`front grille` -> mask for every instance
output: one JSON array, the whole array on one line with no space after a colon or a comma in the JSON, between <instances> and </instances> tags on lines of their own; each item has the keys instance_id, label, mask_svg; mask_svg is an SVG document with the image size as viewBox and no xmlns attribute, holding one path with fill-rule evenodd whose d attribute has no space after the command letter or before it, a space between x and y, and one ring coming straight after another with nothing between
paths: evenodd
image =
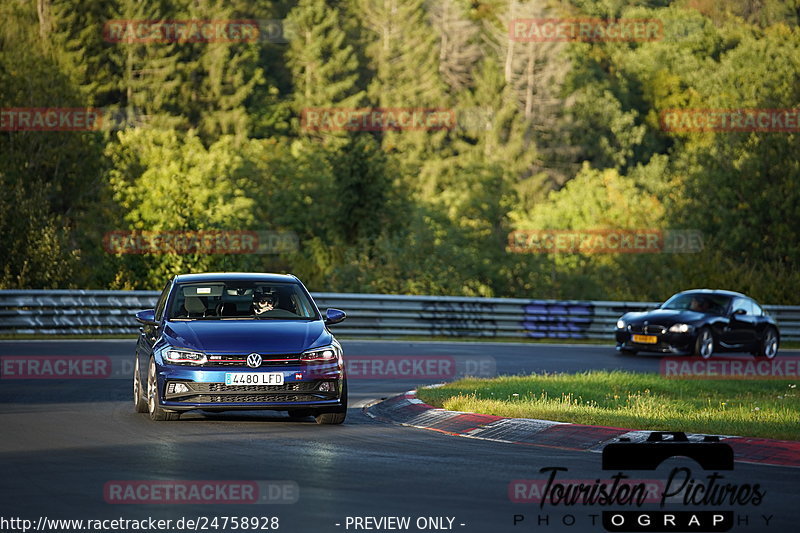
<instances>
[{"instance_id":1,"label":"front grille","mask_svg":"<svg viewBox=\"0 0 800 533\"><path fill-rule=\"evenodd\" d=\"M666 327L658 325L648 325L644 326L638 325L630 325L629 330L630 332L640 334L658 335L662 335L668 331Z\"/></svg>"},{"instance_id":2,"label":"front grille","mask_svg":"<svg viewBox=\"0 0 800 533\"><path fill-rule=\"evenodd\" d=\"M225 395L199 395L179 400L182 401L189 401L195 403L248 403L271 402L308 402L320 400L319 396L310 395L288 394L253 394L233 395L227 394Z\"/></svg>"},{"instance_id":3,"label":"front grille","mask_svg":"<svg viewBox=\"0 0 800 533\"><path fill-rule=\"evenodd\" d=\"M336 399L338 392L338 384L334 382L326 382L334 384L331 391L318 391L319 386L327 381L305 381L291 382L280 385L259 386L255 385L226 385L222 383L202 383L178 380L179 381L169 381L166 388L165 399L169 401L188 403L252 403L275 402L306 402ZM189 389L183 392L175 392L175 388L179 383Z\"/></svg>"},{"instance_id":4,"label":"front grille","mask_svg":"<svg viewBox=\"0 0 800 533\"><path fill-rule=\"evenodd\" d=\"M223 383L200 383L188 384L190 389L194 392L200 393L217 392L267 392L290 391L299 391L303 392L316 390L319 382L294 382L281 385L258 386L256 385L226 385Z\"/></svg>"},{"instance_id":5,"label":"front grille","mask_svg":"<svg viewBox=\"0 0 800 533\"><path fill-rule=\"evenodd\" d=\"M242 367L247 367L247 354L208 354L209 362L202 366L209 367L229 367L233 366ZM290 366L300 364L300 354L259 354L263 357L261 367Z\"/></svg>"}]
</instances>

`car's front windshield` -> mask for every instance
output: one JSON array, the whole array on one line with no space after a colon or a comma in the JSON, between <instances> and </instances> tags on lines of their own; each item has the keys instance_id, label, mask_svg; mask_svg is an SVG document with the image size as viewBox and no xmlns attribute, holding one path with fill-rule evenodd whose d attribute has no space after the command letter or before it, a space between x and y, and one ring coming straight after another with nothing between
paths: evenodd
<instances>
[{"instance_id":1,"label":"car's front windshield","mask_svg":"<svg viewBox=\"0 0 800 533\"><path fill-rule=\"evenodd\" d=\"M214 282L178 284L171 302L168 317L174 320L196 320L200 319L215 320L277 319L287 320L298 319L306 320L319 318L311 301L299 284L291 283L247 282L215 281Z\"/></svg>"},{"instance_id":2,"label":"car's front windshield","mask_svg":"<svg viewBox=\"0 0 800 533\"><path fill-rule=\"evenodd\" d=\"M695 292L691 293L683 293L675 295L662 305L660 309L681 310L688 310L719 315L724 315L728 308L730 301L730 297L725 295L706 293Z\"/></svg>"}]
</instances>

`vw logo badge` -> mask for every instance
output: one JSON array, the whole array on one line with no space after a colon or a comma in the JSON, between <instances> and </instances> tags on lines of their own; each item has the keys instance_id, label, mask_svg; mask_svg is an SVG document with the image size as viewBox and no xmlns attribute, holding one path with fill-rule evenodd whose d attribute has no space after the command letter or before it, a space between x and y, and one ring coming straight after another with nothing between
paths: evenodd
<instances>
[{"instance_id":1,"label":"vw logo badge","mask_svg":"<svg viewBox=\"0 0 800 533\"><path fill-rule=\"evenodd\" d=\"M257 353L250 353L247 358L247 365L252 368L257 368L261 366L262 362L262 357Z\"/></svg>"}]
</instances>

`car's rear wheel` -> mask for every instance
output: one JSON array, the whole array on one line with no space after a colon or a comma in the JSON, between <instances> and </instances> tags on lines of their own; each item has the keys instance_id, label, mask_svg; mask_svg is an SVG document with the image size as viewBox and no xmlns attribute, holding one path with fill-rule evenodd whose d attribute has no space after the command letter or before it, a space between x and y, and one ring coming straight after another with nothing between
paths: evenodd
<instances>
[{"instance_id":1,"label":"car's rear wheel","mask_svg":"<svg viewBox=\"0 0 800 533\"><path fill-rule=\"evenodd\" d=\"M141 382L138 356L137 354L135 363L133 381L133 395L135 411L138 413L143 413L148 412L148 403L144 396L144 393Z\"/></svg>"},{"instance_id":2,"label":"car's rear wheel","mask_svg":"<svg viewBox=\"0 0 800 533\"><path fill-rule=\"evenodd\" d=\"M325 412L317 414L315 416L317 424L342 424L346 418L348 401L348 391L347 380L344 378L342 388L342 406L335 411Z\"/></svg>"},{"instance_id":3,"label":"car's rear wheel","mask_svg":"<svg viewBox=\"0 0 800 533\"><path fill-rule=\"evenodd\" d=\"M768 359L773 359L777 354L779 346L779 342L778 335L774 328L768 328L764 335L758 355L758 356L767 358Z\"/></svg>"},{"instance_id":4,"label":"car's rear wheel","mask_svg":"<svg viewBox=\"0 0 800 533\"><path fill-rule=\"evenodd\" d=\"M150 419L156 421L164 421L177 420L181 413L162 409L160 405L160 394L158 390L155 360L151 358L148 370L148 377L147 400Z\"/></svg>"},{"instance_id":5,"label":"car's rear wheel","mask_svg":"<svg viewBox=\"0 0 800 533\"><path fill-rule=\"evenodd\" d=\"M704 327L698 332L695 344L695 355L696 355L704 359L708 359L713 355L714 349L714 340L713 335L710 329L706 327Z\"/></svg>"}]
</instances>

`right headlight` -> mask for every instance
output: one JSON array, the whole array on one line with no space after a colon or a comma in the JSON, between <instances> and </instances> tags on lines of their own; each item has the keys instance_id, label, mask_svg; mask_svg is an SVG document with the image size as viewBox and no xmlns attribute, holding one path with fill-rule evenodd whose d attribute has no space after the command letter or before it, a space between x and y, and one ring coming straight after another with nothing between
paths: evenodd
<instances>
[{"instance_id":1,"label":"right headlight","mask_svg":"<svg viewBox=\"0 0 800 533\"><path fill-rule=\"evenodd\" d=\"M163 352L164 359L169 363L182 364L194 364L201 365L207 362L206 354L201 352L171 348L169 348Z\"/></svg>"},{"instance_id":2,"label":"right headlight","mask_svg":"<svg viewBox=\"0 0 800 533\"><path fill-rule=\"evenodd\" d=\"M305 361L322 362L336 361L342 354L341 349L337 344L330 345L306 351L301 355L301 360Z\"/></svg>"},{"instance_id":3,"label":"right headlight","mask_svg":"<svg viewBox=\"0 0 800 533\"><path fill-rule=\"evenodd\" d=\"M686 324L682 323L678 323L673 325L669 328L669 332L676 333L685 333L690 332L693 326Z\"/></svg>"},{"instance_id":4,"label":"right headlight","mask_svg":"<svg viewBox=\"0 0 800 533\"><path fill-rule=\"evenodd\" d=\"M617 329L625 329L626 325L625 321L621 319L619 319L616 324Z\"/></svg>"}]
</instances>

